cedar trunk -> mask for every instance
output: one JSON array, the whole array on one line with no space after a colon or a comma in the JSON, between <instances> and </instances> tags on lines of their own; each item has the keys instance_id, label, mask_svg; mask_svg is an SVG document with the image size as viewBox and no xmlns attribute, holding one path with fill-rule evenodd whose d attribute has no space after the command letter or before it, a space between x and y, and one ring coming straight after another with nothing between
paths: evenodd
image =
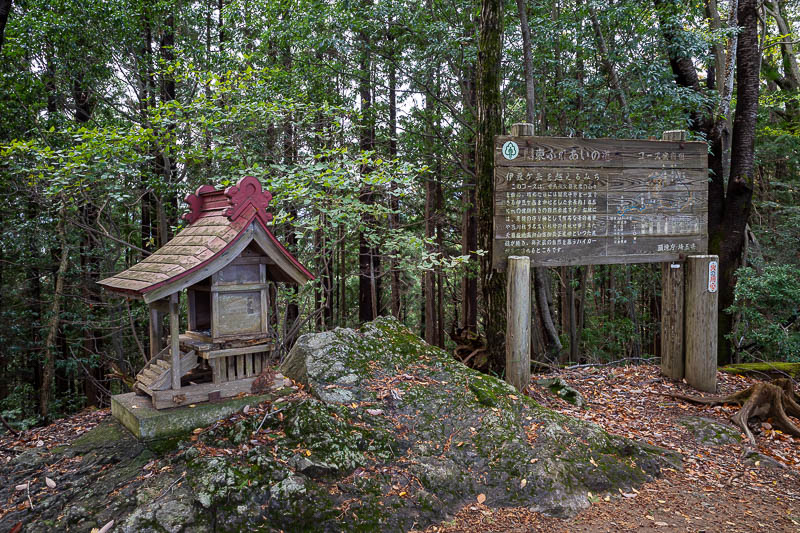
<instances>
[{"instance_id":1,"label":"cedar trunk","mask_svg":"<svg viewBox=\"0 0 800 533\"><path fill-rule=\"evenodd\" d=\"M500 92L503 20L503 3L498 0L482 0L478 51L477 96L478 133L476 139L476 174L479 238L480 248L488 252L481 257L481 276L485 315L485 330L490 359L495 367L502 368L505 362L505 329L506 325L505 292L505 274L492 270L493 206L494 136L500 134L502 126L501 109L502 104Z\"/></svg>"}]
</instances>

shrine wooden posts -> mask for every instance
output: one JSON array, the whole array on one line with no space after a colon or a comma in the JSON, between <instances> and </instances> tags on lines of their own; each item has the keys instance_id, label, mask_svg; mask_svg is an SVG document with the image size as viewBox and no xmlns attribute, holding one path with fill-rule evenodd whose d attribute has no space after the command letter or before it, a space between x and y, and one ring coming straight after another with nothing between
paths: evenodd
<instances>
[{"instance_id":1,"label":"shrine wooden posts","mask_svg":"<svg viewBox=\"0 0 800 533\"><path fill-rule=\"evenodd\" d=\"M181 387L181 367L180 360L181 356L179 340L180 331L179 330L179 297L180 293L177 292L170 295L169 311L170 315L170 330L171 350L172 366L171 371L172 379L171 377L172 389L175 391L179 391Z\"/></svg>"},{"instance_id":2,"label":"shrine wooden posts","mask_svg":"<svg viewBox=\"0 0 800 533\"><path fill-rule=\"evenodd\" d=\"M169 311L169 305L167 300L162 299L150 303L149 306L149 360L154 360L162 349L163 331L163 318Z\"/></svg>"}]
</instances>

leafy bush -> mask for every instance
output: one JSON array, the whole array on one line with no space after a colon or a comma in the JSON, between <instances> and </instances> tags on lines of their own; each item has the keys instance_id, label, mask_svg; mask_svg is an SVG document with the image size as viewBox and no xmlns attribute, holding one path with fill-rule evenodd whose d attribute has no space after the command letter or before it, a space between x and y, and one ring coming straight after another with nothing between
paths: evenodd
<instances>
[{"instance_id":1,"label":"leafy bush","mask_svg":"<svg viewBox=\"0 0 800 533\"><path fill-rule=\"evenodd\" d=\"M731 337L737 352L753 359L764 359L790 361L800 361L800 266L787 264L765 266L760 273L749 267L739 269L735 295L735 303L726 311L740 314L740 318Z\"/></svg>"}]
</instances>

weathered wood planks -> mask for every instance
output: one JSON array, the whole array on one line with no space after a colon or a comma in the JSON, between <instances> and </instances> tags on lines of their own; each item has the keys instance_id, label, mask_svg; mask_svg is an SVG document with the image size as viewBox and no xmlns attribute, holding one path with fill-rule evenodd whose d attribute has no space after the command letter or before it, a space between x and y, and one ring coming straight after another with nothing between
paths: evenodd
<instances>
[{"instance_id":1,"label":"weathered wood planks","mask_svg":"<svg viewBox=\"0 0 800 533\"><path fill-rule=\"evenodd\" d=\"M496 138L494 212L493 267L501 271L505 268L506 258L512 255L529 256L535 266L547 266L669 261L691 254L704 253L707 249L708 177L706 144L701 142L558 138L502 136Z\"/></svg>"},{"instance_id":2,"label":"weathered wood planks","mask_svg":"<svg viewBox=\"0 0 800 533\"><path fill-rule=\"evenodd\" d=\"M661 373L668 377L677 380L683 379L684 373L684 263L662 263L661 333Z\"/></svg>"}]
</instances>

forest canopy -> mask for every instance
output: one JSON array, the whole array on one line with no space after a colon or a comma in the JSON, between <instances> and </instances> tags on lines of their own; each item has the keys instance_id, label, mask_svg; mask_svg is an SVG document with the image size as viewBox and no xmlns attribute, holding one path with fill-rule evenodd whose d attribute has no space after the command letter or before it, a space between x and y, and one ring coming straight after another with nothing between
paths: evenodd
<instances>
[{"instance_id":1,"label":"forest canopy","mask_svg":"<svg viewBox=\"0 0 800 533\"><path fill-rule=\"evenodd\" d=\"M550 0L543 2L405 2L401 0L225 0L186 2L0 0L0 312L4 326L0 331L0 414L19 428L92 405L107 405L110 394L125 391L147 357L147 306L100 290L96 282L141 260L182 229L183 196L204 184L227 186L251 174L273 193L274 233L318 278L299 291L283 289L276 304L284 350L300 332L349 326L390 314L477 368L501 374L490 335L498 304L486 305L487 280L479 266L487 250L479 238L480 136L508 132L512 123L533 122L537 136L660 138L663 130L688 129L690 138L709 142L711 172L708 186L720 212L710 214L711 251L723 257L721 361L800 360L800 209L798 145L800 72L795 51L800 10L790 1ZM533 358L550 363L654 358L660 355L660 271L658 265L564 267L537 272ZM497 125L485 128L484 110L487 68L497 71ZM501 37L496 62L482 38L492 30Z\"/></svg>"}]
</instances>

